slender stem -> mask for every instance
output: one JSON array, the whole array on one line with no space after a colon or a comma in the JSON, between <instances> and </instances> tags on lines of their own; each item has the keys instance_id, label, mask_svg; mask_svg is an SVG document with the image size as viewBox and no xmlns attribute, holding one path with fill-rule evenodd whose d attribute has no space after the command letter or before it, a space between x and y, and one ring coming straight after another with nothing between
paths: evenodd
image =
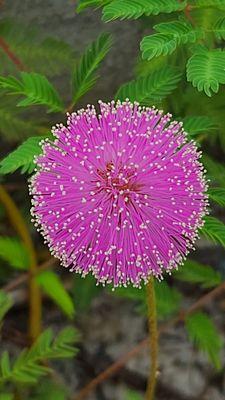
<instances>
[{"instance_id":1,"label":"slender stem","mask_svg":"<svg viewBox=\"0 0 225 400\"><path fill-rule=\"evenodd\" d=\"M7 212L10 221L15 230L18 234L23 242L28 252L30 264L29 275L29 337L31 341L34 341L39 335L41 331L41 317L42 311L41 294L40 289L36 282L35 277L36 272L37 274L37 262L36 255L30 234L28 230L25 222L17 206L13 200L2 185L0 185L0 200L4 206Z\"/></svg>"},{"instance_id":2,"label":"slender stem","mask_svg":"<svg viewBox=\"0 0 225 400\"><path fill-rule=\"evenodd\" d=\"M50 258L42 264L38 266L34 273L32 272L20 274L20 275L5 285L2 289L7 292L9 292L15 289L28 280L29 280L30 275L36 276L42 272L51 268L57 263L57 260L53 258Z\"/></svg>"},{"instance_id":3,"label":"slender stem","mask_svg":"<svg viewBox=\"0 0 225 400\"><path fill-rule=\"evenodd\" d=\"M154 279L155 278L151 277L147 285L147 295L148 317L149 338L150 352L150 358L151 362L150 371L147 384L146 400L153 400L155 391L157 375L158 363L158 340L157 319L156 302L154 286Z\"/></svg>"},{"instance_id":4,"label":"slender stem","mask_svg":"<svg viewBox=\"0 0 225 400\"><path fill-rule=\"evenodd\" d=\"M19 70L25 70L25 67L22 62L15 54L10 48L10 47L6 41L1 37L0 38L0 46L7 55L8 57Z\"/></svg>"}]
</instances>

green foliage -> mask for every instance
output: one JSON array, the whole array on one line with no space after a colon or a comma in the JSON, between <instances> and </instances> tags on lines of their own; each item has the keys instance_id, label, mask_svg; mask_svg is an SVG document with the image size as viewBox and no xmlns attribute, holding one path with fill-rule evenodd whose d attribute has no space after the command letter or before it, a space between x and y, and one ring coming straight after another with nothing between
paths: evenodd
<instances>
[{"instance_id":1,"label":"green foliage","mask_svg":"<svg viewBox=\"0 0 225 400\"><path fill-rule=\"evenodd\" d=\"M11 298L10 294L7 293L2 290L0 290L0 320L1 322L5 315L12 306L13 304L12 298Z\"/></svg>"},{"instance_id":2,"label":"green foliage","mask_svg":"<svg viewBox=\"0 0 225 400\"><path fill-rule=\"evenodd\" d=\"M142 397L139 393L132 391L128 390L126 394L126 399L124 400L143 400L143 395Z\"/></svg>"},{"instance_id":3,"label":"green foliage","mask_svg":"<svg viewBox=\"0 0 225 400\"><path fill-rule=\"evenodd\" d=\"M208 172L208 175L210 179L213 183L219 184L221 186L225 186L225 165L216 161L207 155L205 154L203 157L203 162Z\"/></svg>"},{"instance_id":4,"label":"green foliage","mask_svg":"<svg viewBox=\"0 0 225 400\"><path fill-rule=\"evenodd\" d=\"M192 25L188 22L183 20L177 21L165 22L155 25L154 28L158 33L147 36L143 38L140 45L143 59L151 60L152 58L157 57L163 55L163 56L172 54L177 48L180 45L188 43L195 43L198 39L203 37L204 33L198 29L194 29Z\"/></svg>"},{"instance_id":5,"label":"green foliage","mask_svg":"<svg viewBox=\"0 0 225 400\"><path fill-rule=\"evenodd\" d=\"M221 17L223 18L219 18L214 25L213 28L214 33L217 39L220 40L222 39L225 40L225 17Z\"/></svg>"},{"instance_id":6,"label":"green foliage","mask_svg":"<svg viewBox=\"0 0 225 400\"><path fill-rule=\"evenodd\" d=\"M80 12L89 7L92 7L97 8L103 6L104 6L112 1L113 0L79 0L78 3L76 10L78 12Z\"/></svg>"},{"instance_id":7,"label":"green foliage","mask_svg":"<svg viewBox=\"0 0 225 400\"><path fill-rule=\"evenodd\" d=\"M165 67L155 71L149 75L142 77L136 79L121 86L116 95L116 99L124 100L128 97L130 101L137 101L141 104L147 105L151 105L155 101L160 101L172 92L177 86L181 78L181 73L175 68L169 67Z\"/></svg>"},{"instance_id":8,"label":"green foliage","mask_svg":"<svg viewBox=\"0 0 225 400\"><path fill-rule=\"evenodd\" d=\"M6 350L3 354L0 361L0 384L7 381L31 384L37 383L39 378L47 374L50 370L50 368L42 364L44 360L51 359L70 358L74 356L77 351L74 345L78 338L77 332L72 326L64 329L55 337L51 329L49 329L42 333L30 349L24 349L13 363L10 361L8 352Z\"/></svg>"},{"instance_id":9,"label":"green foliage","mask_svg":"<svg viewBox=\"0 0 225 400\"><path fill-rule=\"evenodd\" d=\"M41 148L40 144L41 140L47 138L47 134L46 136L41 136L33 137L29 138L19 146L13 151L6 156L0 163L0 174L6 174L15 172L17 169L21 168L21 172L24 173L26 172L31 173L35 167L33 160L35 156L41 154Z\"/></svg>"},{"instance_id":10,"label":"green foliage","mask_svg":"<svg viewBox=\"0 0 225 400\"><path fill-rule=\"evenodd\" d=\"M61 281L57 275L54 272L50 271L44 271L39 274L36 278L36 280L41 287L44 292L56 303L69 318L73 318L74 316L75 311L73 302L70 296L64 287Z\"/></svg>"},{"instance_id":11,"label":"green foliage","mask_svg":"<svg viewBox=\"0 0 225 400\"><path fill-rule=\"evenodd\" d=\"M68 395L67 397L68 392L67 388L61 384L57 382L54 382L49 379L44 378L46 379L42 380L41 380L40 384L35 388L35 392L32 396L32 400L68 400Z\"/></svg>"},{"instance_id":12,"label":"green foliage","mask_svg":"<svg viewBox=\"0 0 225 400\"><path fill-rule=\"evenodd\" d=\"M21 107L26 107L32 105L47 105L49 112L57 112L63 110L63 104L56 90L46 77L40 74L34 73L21 72L21 80L19 80L13 76L5 77L0 77L0 88L4 89L8 92L12 94L21 95L25 96L25 100L20 100L17 105Z\"/></svg>"},{"instance_id":13,"label":"green foliage","mask_svg":"<svg viewBox=\"0 0 225 400\"><path fill-rule=\"evenodd\" d=\"M7 43L12 51L30 71L34 71L51 76L70 69L76 60L74 50L66 43L56 38L49 37L43 38L42 36L34 25L27 27L24 23L20 23L15 19L2 19L0 22L0 35ZM1 62L0 69L1 73L15 73L16 67L0 47L0 56Z\"/></svg>"},{"instance_id":14,"label":"green foliage","mask_svg":"<svg viewBox=\"0 0 225 400\"><path fill-rule=\"evenodd\" d=\"M191 0L192 3L194 8L205 8L212 7L217 8L221 10L225 10L225 4L224 0Z\"/></svg>"},{"instance_id":15,"label":"green foliage","mask_svg":"<svg viewBox=\"0 0 225 400\"><path fill-rule=\"evenodd\" d=\"M17 269L24 270L28 269L29 265L29 256L27 251L24 245L21 241L16 238L8 237L0 237L0 257L5 261L12 267Z\"/></svg>"},{"instance_id":16,"label":"green foliage","mask_svg":"<svg viewBox=\"0 0 225 400\"><path fill-rule=\"evenodd\" d=\"M199 349L204 352L208 355L209 359L214 365L218 370L221 366L220 353L223 343L221 338L212 320L205 313L199 312L194 314L187 317L186 322L186 327L190 338Z\"/></svg>"},{"instance_id":17,"label":"green foliage","mask_svg":"<svg viewBox=\"0 0 225 400\"><path fill-rule=\"evenodd\" d=\"M191 137L195 137L199 135L200 134L205 134L205 133L216 129L216 125L212 119L210 117L206 116L188 116L183 119L183 125L184 129Z\"/></svg>"},{"instance_id":18,"label":"green foliage","mask_svg":"<svg viewBox=\"0 0 225 400\"><path fill-rule=\"evenodd\" d=\"M222 206L225 206L225 189L223 188L219 188L213 187L208 190L209 198L215 202Z\"/></svg>"},{"instance_id":19,"label":"green foliage","mask_svg":"<svg viewBox=\"0 0 225 400\"><path fill-rule=\"evenodd\" d=\"M13 394L7 393L1 393L0 396L0 400L13 400Z\"/></svg>"},{"instance_id":20,"label":"green foliage","mask_svg":"<svg viewBox=\"0 0 225 400\"><path fill-rule=\"evenodd\" d=\"M202 229L201 227L201 233L205 235L206 237L210 239L216 243L220 244L225 247L225 226L221 221L214 217L208 216L206 217L205 218L205 223L203 227Z\"/></svg>"},{"instance_id":21,"label":"green foliage","mask_svg":"<svg viewBox=\"0 0 225 400\"><path fill-rule=\"evenodd\" d=\"M83 278L78 274L76 274L74 278L73 291L73 295L74 303L76 307L77 310L81 312L87 311L92 301L99 293L102 289L101 287L96 285L96 281L94 277L90 275L89 275L84 278Z\"/></svg>"},{"instance_id":22,"label":"green foliage","mask_svg":"<svg viewBox=\"0 0 225 400\"><path fill-rule=\"evenodd\" d=\"M144 15L148 16L151 15L157 15L161 13L171 13L175 11L180 11L184 9L187 3L186 1L179 2L175 0L115 0L106 5L103 9L103 21L108 22L117 19L136 19Z\"/></svg>"},{"instance_id":23,"label":"green foliage","mask_svg":"<svg viewBox=\"0 0 225 400\"><path fill-rule=\"evenodd\" d=\"M96 81L98 77L96 74L96 71L102 61L110 49L112 45L112 36L106 33L102 33L87 49L75 67L72 79L73 101L73 105L88 91L92 88Z\"/></svg>"},{"instance_id":24,"label":"green foliage","mask_svg":"<svg viewBox=\"0 0 225 400\"><path fill-rule=\"evenodd\" d=\"M225 59L225 51L219 49L209 50L202 46L198 46L194 53L188 61L187 66L187 80L192 83L193 86L197 88L198 91L204 91L207 95L207 96L211 97L212 93L217 93L219 89L219 84L225 84L225 71L224 67Z\"/></svg>"},{"instance_id":25,"label":"green foliage","mask_svg":"<svg viewBox=\"0 0 225 400\"><path fill-rule=\"evenodd\" d=\"M183 266L180 267L179 270L174 273L174 277L179 280L186 282L195 283L199 284L203 288L209 288L214 287L220 284L222 280L222 276L211 267L207 265L204 265L193 260L186 260Z\"/></svg>"}]
</instances>

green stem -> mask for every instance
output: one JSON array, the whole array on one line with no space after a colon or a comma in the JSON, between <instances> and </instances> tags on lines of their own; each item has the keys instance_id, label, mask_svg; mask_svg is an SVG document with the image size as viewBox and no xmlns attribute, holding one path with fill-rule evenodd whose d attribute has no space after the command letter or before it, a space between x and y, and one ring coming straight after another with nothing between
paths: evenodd
<instances>
[{"instance_id":1,"label":"green stem","mask_svg":"<svg viewBox=\"0 0 225 400\"><path fill-rule=\"evenodd\" d=\"M17 206L13 200L2 185L0 185L0 201L5 208L12 225L20 237L24 244L28 252L29 256L30 265L29 272L29 336L32 342L35 341L41 332L41 313L42 309L41 294L40 289L36 282L35 277L37 270L37 262L36 255L32 240L30 234L28 230L25 222Z\"/></svg>"},{"instance_id":2,"label":"green stem","mask_svg":"<svg viewBox=\"0 0 225 400\"><path fill-rule=\"evenodd\" d=\"M151 277L147 285L147 295L148 317L149 338L150 350L150 355L151 365L147 385L146 397L144 398L147 400L153 400L154 398L156 384L158 365L158 338L157 321L156 300L154 286L154 279L155 278Z\"/></svg>"}]
</instances>

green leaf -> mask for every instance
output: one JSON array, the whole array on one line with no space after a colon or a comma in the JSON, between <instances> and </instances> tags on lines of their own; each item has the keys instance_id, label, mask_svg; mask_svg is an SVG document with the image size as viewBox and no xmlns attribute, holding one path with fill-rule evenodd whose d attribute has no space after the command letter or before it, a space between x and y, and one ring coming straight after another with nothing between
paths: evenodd
<instances>
[{"instance_id":1,"label":"green leaf","mask_svg":"<svg viewBox=\"0 0 225 400\"><path fill-rule=\"evenodd\" d=\"M102 7L111 2L113 0L79 0L78 3L76 10L78 12L80 12L89 7L92 7L97 8Z\"/></svg>"},{"instance_id":2,"label":"green leaf","mask_svg":"<svg viewBox=\"0 0 225 400\"><path fill-rule=\"evenodd\" d=\"M220 163L214 160L207 155L204 155L202 159L205 166L208 172L208 175L211 181L216 183L222 186L225 186L225 165L223 165L220 161Z\"/></svg>"},{"instance_id":3,"label":"green leaf","mask_svg":"<svg viewBox=\"0 0 225 400\"><path fill-rule=\"evenodd\" d=\"M212 118L211 118L207 116L189 116L184 118L183 123L184 130L191 136L194 137L202 133L204 134L205 133L209 131L215 130L217 127Z\"/></svg>"},{"instance_id":4,"label":"green leaf","mask_svg":"<svg viewBox=\"0 0 225 400\"><path fill-rule=\"evenodd\" d=\"M3 378L7 376L10 372L10 367L11 369L10 364L9 355L7 351L4 351L2 354L0 366L2 377L3 375Z\"/></svg>"},{"instance_id":5,"label":"green leaf","mask_svg":"<svg viewBox=\"0 0 225 400\"><path fill-rule=\"evenodd\" d=\"M64 287L61 281L57 275L54 272L50 271L44 271L39 274L36 278L36 280L46 294L56 303L69 318L73 318L75 311L73 302L70 296Z\"/></svg>"},{"instance_id":6,"label":"green leaf","mask_svg":"<svg viewBox=\"0 0 225 400\"><path fill-rule=\"evenodd\" d=\"M175 0L115 0L106 5L103 9L103 21L108 22L117 19L136 19L144 15L157 15L161 13L171 13L175 11L180 11L184 9L187 3L186 1L179 2Z\"/></svg>"},{"instance_id":7,"label":"green leaf","mask_svg":"<svg viewBox=\"0 0 225 400\"><path fill-rule=\"evenodd\" d=\"M208 238L215 242L216 243L220 244L225 247L225 225L221 221L214 217L208 216L206 217L205 218L205 223L203 227L201 228L200 232Z\"/></svg>"},{"instance_id":8,"label":"green leaf","mask_svg":"<svg viewBox=\"0 0 225 400\"><path fill-rule=\"evenodd\" d=\"M36 393L32 396L32 400L67 400L68 398L68 388L62 385L61 383L55 382L46 379L41 381L40 385L37 385L35 389Z\"/></svg>"},{"instance_id":9,"label":"green leaf","mask_svg":"<svg viewBox=\"0 0 225 400\"><path fill-rule=\"evenodd\" d=\"M106 33L102 33L86 50L76 66L73 75L72 79L73 101L73 105L88 91L92 88L96 81L98 77L95 73L100 64L110 49L112 45L112 36Z\"/></svg>"},{"instance_id":10,"label":"green leaf","mask_svg":"<svg viewBox=\"0 0 225 400\"><path fill-rule=\"evenodd\" d=\"M200 284L202 288L209 288L214 287L220 284L222 280L222 276L211 267L207 265L204 265L192 260L186 260L183 266L180 267L179 270L174 273L174 277L177 279L185 282L196 283Z\"/></svg>"},{"instance_id":11,"label":"green leaf","mask_svg":"<svg viewBox=\"0 0 225 400\"><path fill-rule=\"evenodd\" d=\"M142 58L146 60L150 60L155 57L163 56L172 54L176 49L178 43L176 39L173 35L167 35L160 33L156 33L158 34L154 34L144 37L142 40L140 44L140 48L142 52Z\"/></svg>"},{"instance_id":12,"label":"green leaf","mask_svg":"<svg viewBox=\"0 0 225 400\"><path fill-rule=\"evenodd\" d=\"M221 366L220 351L223 345L223 342L212 320L205 313L199 312L194 314L187 317L186 322L186 327L191 341L193 341L199 349L207 354L209 359L214 365L218 370Z\"/></svg>"},{"instance_id":13,"label":"green leaf","mask_svg":"<svg viewBox=\"0 0 225 400\"><path fill-rule=\"evenodd\" d=\"M208 190L209 198L215 202L222 206L225 206L225 188L219 188L213 187Z\"/></svg>"},{"instance_id":14,"label":"green leaf","mask_svg":"<svg viewBox=\"0 0 225 400\"><path fill-rule=\"evenodd\" d=\"M78 338L77 332L72 326L64 329L55 337L50 329L43 332L32 346L30 349L24 349L10 366L8 354L6 351L3 355L0 362L1 367L0 376L0 383L9 382L17 382L29 384L33 384L37 383L38 379L51 371L50 368L43 365L43 360L58 358L69 358L74 356L77 351L74 345Z\"/></svg>"},{"instance_id":15,"label":"green leaf","mask_svg":"<svg viewBox=\"0 0 225 400\"><path fill-rule=\"evenodd\" d=\"M169 67L165 67L161 69L154 71L149 75L145 76L129 82L121 86L116 95L115 98L124 101L127 97L131 101L137 101L142 104L147 105L151 105L153 102L161 100L171 93L176 87L181 78L181 73L176 69Z\"/></svg>"},{"instance_id":16,"label":"green leaf","mask_svg":"<svg viewBox=\"0 0 225 400\"><path fill-rule=\"evenodd\" d=\"M212 28L215 35L218 40L225 39L225 17L221 17L223 18L219 18L215 23Z\"/></svg>"},{"instance_id":17,"label":"green leaf","mask_svg":"<svg viewBox=\"0 0 225 400\"><path fill-rule=\"evenodd\" d=\"M223 0L194 0L193 7L194 8L217 8L224 11L225 9L225 1Z\"/></svg>"},{"instance_id":18,"label":"green leaf","mask_svg":"<svg viewBox=\"0 0 225 400\"><path fill-rule=\"evenodd\" d=\"M222 49L208 50L202 46L198 46L191 58L188 60L187 67L187 78L188 82L191 82L193 86L197 88L198 91L204 91L207 96L211 97L212 93L217 93L219 90L219 84L225 84L225 70L224 66L225 62L225 51L221 50Z\"/></svg>"},{"instance_id":19,"label":"green leaf","mask_svg":"<svg viewBox=\"0 0 225 400\"><path fill-rule=\"evenodd\" d=\"M0 257L5 261L12 267L17 269L24 270L28 269L29 265L29 256L27 250L22 242L16 238L8 237L0 237Z\"/></svg>"},{"instance_id":20,"label":"green leaf","mask_svg":"<svg viewBox=\"0 0 225 400\"><path fill-rule=\"evenodd\" d=\"M0 322L4 317L5 315L12 306L13 305L13 301L11 295L10 295L2 290L0 290Z\"/></svg>"},{"instance_id":21,"label":"green leaf","mask_svg":"<svg viewBox=\"0 0 225 400\"><path fill-rule=\"evenodd\" d=\"M0 394L0 400L13 400L13 394L11 393L4 393Z\"/></svg>"},{"instance_id":22,"label":"green leaf","mask_svg":"<svg viewBox=\"0 0 225 400\"><path fill-rule=\"evenodd\" d=\"M35 167L35 165L33 161L35 156L39 155L42 150L40 144L41 140L42 140L49 136L37 136L29 138L24 142L20 146L6 156L0 163L0 174L6 174L15 172L15 171L20 168L23 170L20 172L24 173L26 172L31 173Z\"/></svg>"},{"instance_id":23,"label":"green leaf","mask_svg":"<svg viewBox=\"0 0 225 400\"><path fill-rule=\"evenodd\" d=\"M6 89L8 93L19 95L24 95L25 99L20 101L17 105L24 107L32 105L47 105L49 112L57 112L63 110L63 105L61 100L57 92L53 86L46 77L40 74L34 73L21 72L21 81L12 76L7 77L0 77L0 88Z\"/></svg>"},{"instance_id":24,"label":"green leaf","mask_svg":"<svg viewBox=\"0 0 225 400\"><path fill-rule=\"evenodd\" d=\"M203 37L203 31L195 29L193 27L191 24L185 21L173 21L169 22L165 22L155 25L154 28L158 33L144 37L141 42L140 49L141 47L142 55L143 59L150 60L155 57L169 55L173 53L179 45L196 42L198 39Z\"/></svg>"},{"instance_id":25,"label":"green leaf","mask_svg":"<svg viewBox=\"0 0 225 400\"><path fill-rule=\"evenodd\" d=\"M142 397L139 393L129 390L128 390L126 394L126 399L124 400L143 400L143 395Z\"/></svg>"},{"instance_id":26,"label":"green leaf","mask_svg":"<svg viewBox=\"0 0 225 400\"><path fill-rule=\"evenodd\" d=\"M82 312L87 311L88 307L90 306L91 302L99 293L102 290L101 287L96 285L96 280L90 275L89 275L84 278L82 278L79 274L75 274L74 280L73 291L73 295L74 303L77 309Z\"/></svg>"}]
</instances>

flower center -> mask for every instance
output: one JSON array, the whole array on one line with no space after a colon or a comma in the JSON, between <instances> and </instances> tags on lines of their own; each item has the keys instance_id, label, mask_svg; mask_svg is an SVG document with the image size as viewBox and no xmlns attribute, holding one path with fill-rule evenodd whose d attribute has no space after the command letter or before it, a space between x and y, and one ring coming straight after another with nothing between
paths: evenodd
<instances>
[{"instance_id":1,"label":"flower center","mask_svg":"<svg viewBox=\"0 0 225 400\"><path fill-rule=\"evenodd\" d=\"M107 162L105 169L98 169L97 173L100 179L97 183L97 185L100 189L105 191L109 193L118 194L126 196L133 192L139 192L143 185L137 182L137 174L138 166L132 163L129 165L123 165L121 164L117 166L112 162Z\"/></svg>"}]
</instances>

